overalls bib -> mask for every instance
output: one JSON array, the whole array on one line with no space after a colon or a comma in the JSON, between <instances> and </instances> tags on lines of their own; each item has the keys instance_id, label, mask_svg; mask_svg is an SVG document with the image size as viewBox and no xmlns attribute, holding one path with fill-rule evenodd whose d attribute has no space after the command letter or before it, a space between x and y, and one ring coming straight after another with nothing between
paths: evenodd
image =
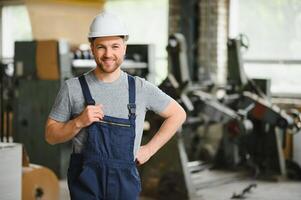
<instances>
[{"instance_id":1,"label":"overalls bib","mask_svg":"<svg viewBox=\"0 0 301 200\"><path fill-rule=\"evenodd\" d=\"M99 122L95 122L87 127L87 140L85 145L81 154L72 153L68 172L68 183L70 194L72 200L137 200L141 189L141 185L139 176L134 159L133 151L135 136L135 120L136 116L135 91L135 81L133 77L128 74L129 94L129 102L128 106L129 112L129 118L127 119L106 116ZM86 105L96 105L92 97L84 76L80 76L79 79L85 99Z\"/></svg>"}]
</instances>

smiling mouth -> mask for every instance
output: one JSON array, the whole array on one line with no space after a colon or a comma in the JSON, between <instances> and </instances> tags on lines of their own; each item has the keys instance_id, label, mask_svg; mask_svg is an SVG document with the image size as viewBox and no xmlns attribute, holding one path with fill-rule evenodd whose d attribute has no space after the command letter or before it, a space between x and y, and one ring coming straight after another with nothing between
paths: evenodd
<instances>
[{"instance_id":1,"label":"smiling mouth","mask_svg":"<svg viewBox=\"0 0 301 200\"><path fill-rule=\"evenodd\" d=\"M106 64L112 64L116 61L112 60L104 60L103 62Z\"/></svg>"}]
</instances>

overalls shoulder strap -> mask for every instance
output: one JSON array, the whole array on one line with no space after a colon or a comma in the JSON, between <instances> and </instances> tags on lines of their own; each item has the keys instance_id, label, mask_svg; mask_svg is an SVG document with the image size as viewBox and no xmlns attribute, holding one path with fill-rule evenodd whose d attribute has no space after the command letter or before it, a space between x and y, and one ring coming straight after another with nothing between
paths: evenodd
<instances>
[{"instance_id":1,"label":"overalls shoulder strap","mask_svg":"<svg viewBox=\"0 0 301 200\"><path fill-rule=\"evenodd\" d=\"M129 102L128 106L129 112L129 117L135 119L136 115L136 102L135 104L136 98L136 93L135 80L133 76L129 75L128 76L129 93Z\"/></svg>"},{"instance_id":2,"label":"overalls shoulder strap","mask_svg":"<svg viewBox=\"0 0 301 200\"><path fill-rule=\"evenodd\" d=\"M82 76L79 76L79 79L82 90L84 96L85 102L87 106L90 105L95 105L95 102L91 95L89 88L84 75L80 75Z\"/></svg>"},{"instance_id":3,"label":"overalls shoulder strap","mask_svg":"<svg viewBox=\"0 0 301 200\"><path fill-rule=\"evenodd\" d=\"M129 102L128 106L129 112L129 117L135 119L136 115L136 102L135 104L136 98L136 93L135 80L133 76L129 75L128 76L129 94ZM86 105L95 105L95 101L92 97L87 83L84 75L80 75L82 76L79 76L79 79L84 97L85 99Z\"/></svg>"}]
</instances>

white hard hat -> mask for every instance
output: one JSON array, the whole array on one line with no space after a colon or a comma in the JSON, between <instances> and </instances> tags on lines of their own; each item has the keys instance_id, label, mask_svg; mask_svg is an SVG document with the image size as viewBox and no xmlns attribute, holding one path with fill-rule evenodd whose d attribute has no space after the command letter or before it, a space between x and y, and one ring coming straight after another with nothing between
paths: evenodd
<instances>
[{"instance_id":1,"label":"white hard hat","mask_svg":"<svg viewBox=\"0 0 301 200\"><path fill-rule=\"evenodd\" d=\"M88 36L88 38L100 37L111 36L124 36L125 40L127 40L129 36L128 32L125 26L119 18L115 15L114 14L103 11L95 17L90 26L90 30Z\"/></svg>"}]
</instances>

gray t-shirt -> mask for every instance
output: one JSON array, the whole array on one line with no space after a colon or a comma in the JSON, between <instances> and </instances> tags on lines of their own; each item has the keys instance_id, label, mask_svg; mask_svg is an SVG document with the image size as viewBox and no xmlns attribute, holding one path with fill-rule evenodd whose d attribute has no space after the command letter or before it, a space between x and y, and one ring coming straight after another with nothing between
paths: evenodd
<instances>
[{"instance_id":1,"label":"gray t-shirt","mask_svg":"<svg viewBox=\"0 0 301 200\"><path fill-rule=\"evenodd\" d=\"M128 84L127 73L122 71L120 76L116 81L109 83L101 82L94 74L92 70L84 75L87 82L92 96L96 103L97 104L103 104L104 115L120 118L128 118L129 112L127 106L129 100L128 93ZM136 133L134 149L134 154L135 156L139 147L140 147L143 130L145 115L147 110L151 110L157 113L162 112L171 101L171 97L170 97L148 81L139 77L135 77L136 87ZM61 122L65 122L78 116L85 108L85 103L82 91L78 78L72 78L65 81L62 85L56 99L49 116L52 119ZM80 153L85 142L87 134L84 127L73 139L73 148L75 153Z\"/></svg>"}]
</instances>

